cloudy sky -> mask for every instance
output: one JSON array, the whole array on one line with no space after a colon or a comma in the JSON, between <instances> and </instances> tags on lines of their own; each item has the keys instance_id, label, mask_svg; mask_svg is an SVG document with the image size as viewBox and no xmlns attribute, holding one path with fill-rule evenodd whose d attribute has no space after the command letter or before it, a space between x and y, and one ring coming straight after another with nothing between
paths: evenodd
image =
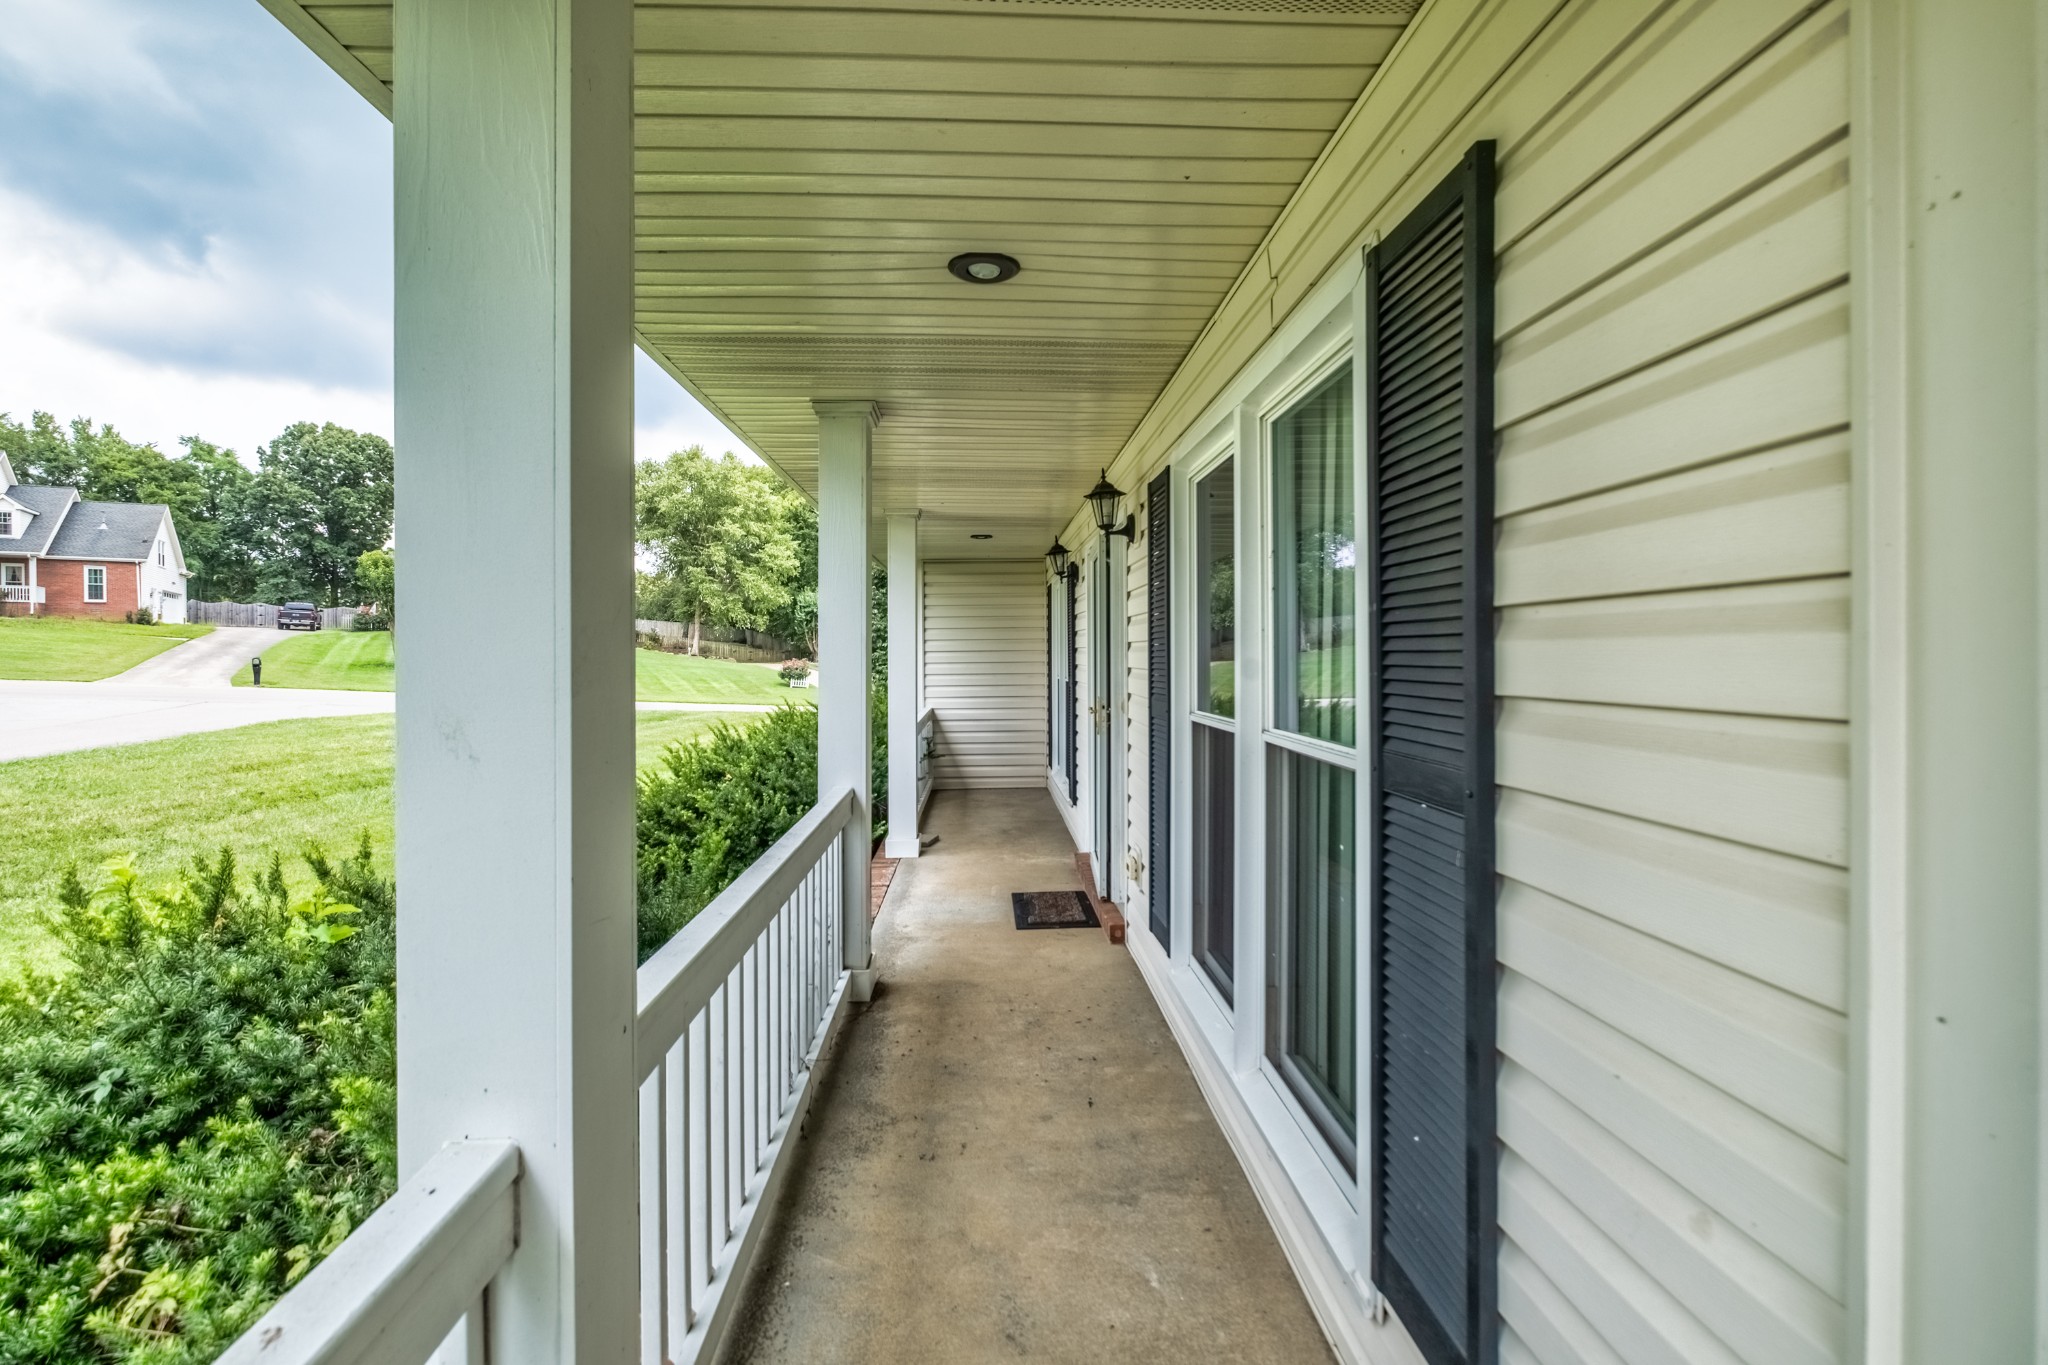
<instances>
[{"instance_id":1,"label":"cloudy sky","mask_svg":"<svg viewBox=\"0 0 2048 1365\"><path fill-rule=\"evenodd\" d=\"M0 0L0 278L0 410L21 421L35 409L111 423L129 437L174 452L179 437L197 433L254 459L255 447L295 420L327 420L391 435L391 137L389 124L250 0ZM698 442L715 451L739 446L725 429L643 356L637 366L636 445L643 456Z\"/></svg>"}]
</instances>

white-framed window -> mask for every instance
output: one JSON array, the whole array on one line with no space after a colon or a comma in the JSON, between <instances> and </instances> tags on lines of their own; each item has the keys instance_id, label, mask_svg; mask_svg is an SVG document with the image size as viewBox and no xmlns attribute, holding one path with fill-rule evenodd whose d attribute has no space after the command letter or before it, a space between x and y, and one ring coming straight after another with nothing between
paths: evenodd
<instances>
[{"instance_id":1,"label":"white-framed window","mask_svg":"<svg viewBox=\"0 0 2048 1365\"><path fill-rule=\"evenodd\" d=\"M160 536L156 543L156 561L160 567L164 567L166 563L166 543Z\"/></svg>"},{"instance_id":2,"label":"white-framed window","mask_svg":"<svg viewBox=\"0 0 2048 1365\"><path fill-rule=\"evenodd\" d=\"M0 586L14 587L15 586L26 586L25 565L18 563L0 564Z\"/></svg>"},{"instance_id":3,"label":"white-framed window","mask_svg":"<svg viewBox=\"0 0 2048 1365\"><path fill-rule=\"evenodd\" d=\"M0 537L12 538L16 534L15 529L14 514L11 509L0 509Z\"/></svg>"},{"instance_id":4,"label":"white-framed window","mask_svg":"<svg viewBox=\"0 0 2048 1365\"><path fill-rule=\"evenodd\" d=\"M1236 566L1236 462L1233 451L1225 451L1208 469L1194 473L1189 484L1193 609L1191 640L1194 664L1190 693L1189 738L1191 814L1189 848L1190 952L1225 1003L1235 1000L1237 823L1236 794L1238 592Z\"/></svg>"},{"instance_id":5,"label":"white-framed window","mask_svg":"<svg viewBox=\"0 0 2048 1365\"><path fill-rule=\"evenodd\" d=\"M1353 492L1352 369L1347 354L1266 422L1269 571L1267 701L1263 723L1269 901L1267 1058L1343 1164L1354 1166L1359 1103L1357 838L1357 560Z\"/></svg>"},{"instance_id":6,"label":"white-framed window","mask_svg":"<svg viewBox=\"0 0 2048 1365\"><path fill-rule=\"evenodd\" d=\"M105 566L87 565L84 569L84 601L91 603L104 603L107 599L107 578Z\"/></svg>"}]
</instances>

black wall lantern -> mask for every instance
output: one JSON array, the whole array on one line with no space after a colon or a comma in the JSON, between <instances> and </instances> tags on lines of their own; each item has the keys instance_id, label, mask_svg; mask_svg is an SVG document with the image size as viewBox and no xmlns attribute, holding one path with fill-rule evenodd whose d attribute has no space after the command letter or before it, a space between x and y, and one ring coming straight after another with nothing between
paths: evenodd
<instances>
[{"instance_id":1,"label":"black wall lantern","mask_svg":"<svg viewBox=\"0 0 2048 1365\"><path fill-rule=\"evenodd\" d=\"M1095 523L1104 536L1118 535L1130 540L1135 540L1137 522L1134 515L1125 518L1121 526L1117 524L1124 493L1107 480L1105 468L1097 485L1085 497L1090 505Z\"/></svg>"},{"instance_id":2,"label":"black wall lantern","mask_svg":"<svg viewBox=\"0 0 2048 1365\"><path fill-rule=\"evenodd\" d=\"M1056 578L1065 578L1071 562L1070 552L1056 539L1046 554L1053 574Z\"/></svg>"}]
</instances>

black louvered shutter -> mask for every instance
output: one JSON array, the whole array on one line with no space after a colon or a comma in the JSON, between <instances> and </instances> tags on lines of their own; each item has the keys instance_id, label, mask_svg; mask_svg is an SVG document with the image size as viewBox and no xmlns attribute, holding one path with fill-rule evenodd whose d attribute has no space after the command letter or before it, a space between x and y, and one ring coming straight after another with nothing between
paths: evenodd
<instances>
[{"instance_id":1,"label":"black louvered shutter","mask_svg":"<svg viewBox=\"0 0 2048 1365\"><path fill-rule=\"evenodd\" d=\"M1492 143L1479 143L1455 174L1367 256L1364 356L1372 617L1374 935L1372 1000L1376 1002L1374 1279L1429 1360L1439 1365L1491 1365L1496 1353L1492 580Z\"/></svg>"},{"instance_id":2,"label":"black louvered shutter","mask_svg":"<svg viewBox=\"0 0 2048 1365\"><path fill-rule=\"evenodd\" d=\"M1057 688L1053 655L1055 598L1053 584L1047 583L1045 592L1046 612L1045 621L1047 701L1046 726L1046 762L1049 768L1056 763L1056 738Z\"/></svg>"},{"instance_id":3,"label":"black louvered shutter","mask_svg":"<svg viewBox=\"0 0 2048 1365\"><path fill-rule=\"evenodd\" d=\"M1170 910L1171 723L1169 690L1170 646L1170 474L1164 471L1150 482L1147 493L1148 640L1149 824L1149 924L1161 946L1170 948Z\"/></svg>"},{"instance_id":4,"label":"black louvered shutter","mask_svg":"<svg viewBox=\"0 0 2048 1365\"><path fill-rule=\"evenodd\" d=\"M1080 722L1078 677L1077 591L1079 578L1079 569L1069 566L1065 586L1065 614L1067 673L1065 771L1070 805L1078 802L1078 734Z\"/></svg>"}]
</instances>

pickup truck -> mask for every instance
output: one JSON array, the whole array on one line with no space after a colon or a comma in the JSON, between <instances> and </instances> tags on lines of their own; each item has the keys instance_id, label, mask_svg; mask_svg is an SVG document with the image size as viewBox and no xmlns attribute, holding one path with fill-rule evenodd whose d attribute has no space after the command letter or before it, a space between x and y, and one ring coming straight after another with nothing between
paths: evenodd
<instances>
[{"instance_id":1,"label":"pickup truck","mask_svg":"<svg viewBox=\"0 0 2048 1365\"><path fill-rule=\"evenodd\" d=\"M316 631L320 628L320 610L311 602L287 602L280 607L277 617L277 626L281 629L302 629Z\"/></svg>"}]
</instances>

